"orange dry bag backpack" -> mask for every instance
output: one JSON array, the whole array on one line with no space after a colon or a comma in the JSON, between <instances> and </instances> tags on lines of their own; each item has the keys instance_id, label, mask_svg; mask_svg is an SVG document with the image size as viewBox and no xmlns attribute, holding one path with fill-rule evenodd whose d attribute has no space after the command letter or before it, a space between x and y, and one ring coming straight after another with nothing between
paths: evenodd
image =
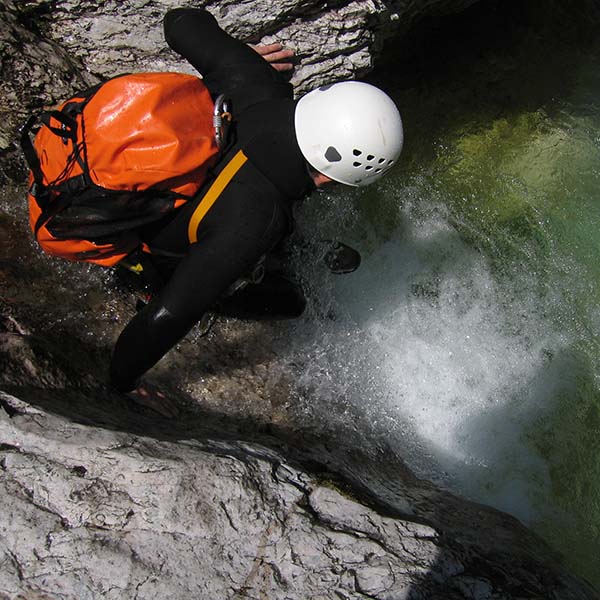
<instances>
[{"instance_id":1,"label":"orange dry bag backpack","mask_svg":"<svg viewBox=\"0 0 600 600\"><path fill-rule=\"evenodd\" d=\"M157 220L192 197L200 188L219 151L213 120L213 100L200 78L178 73L140 73L116 77L72 98L56 109L33 115L24 126L21 141L24 153L31 169L29 195L30 224L38 242L47 253L72 260L87 261L110 267L141 245L136 231L141 227ZM42 125L32 142L30 132L40 121Z\"/></svg>"}]
</instances>

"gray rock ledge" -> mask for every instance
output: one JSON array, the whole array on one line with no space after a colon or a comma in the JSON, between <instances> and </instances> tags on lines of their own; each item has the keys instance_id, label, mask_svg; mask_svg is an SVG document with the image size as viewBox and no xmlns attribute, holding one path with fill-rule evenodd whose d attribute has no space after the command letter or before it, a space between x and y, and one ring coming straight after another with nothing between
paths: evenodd
<instances>
[{"instance_id":1,"label":"gray rock ledge","mask_svg":"<svg viewBox=\"0 0 600 600\"><path fill-rule=\"evenodd\" d=\"M462 535L449 535L448 527L415 517L409 518L366 504L321 474L318 478L287 460L280 451L244 441L207 438L172 441L74 422L0 391L0 599L5 600L55 598L79 600L132 598L313 600L338 599L351 600L556 598L561 600L597 598L592 588L562 572L544 545L512 519L484 508L464 503L460 510L469 514L472 530ZM423 496L418 484L412 493ZM451 502L442 508L454 510Z\"/></svg>"}]
</instances>

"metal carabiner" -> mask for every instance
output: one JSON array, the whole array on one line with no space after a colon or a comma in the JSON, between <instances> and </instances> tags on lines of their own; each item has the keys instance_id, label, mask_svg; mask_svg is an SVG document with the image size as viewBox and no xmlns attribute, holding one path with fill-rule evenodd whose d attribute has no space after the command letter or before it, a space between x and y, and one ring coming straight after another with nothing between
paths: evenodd
<instances>
[{"instance_id":1,"label":"metal carabiner","mask_svg":"<svg viewBox=\"0 0 600 600\"><path fill-rule=\"evenodd\" d=\"M215 138L218 148L222 150L227 140L227 131L232 119L230 111L229 101L223 93L216 98L213 113L213 124L215 132Z\"/></svg>"}]
</instances>

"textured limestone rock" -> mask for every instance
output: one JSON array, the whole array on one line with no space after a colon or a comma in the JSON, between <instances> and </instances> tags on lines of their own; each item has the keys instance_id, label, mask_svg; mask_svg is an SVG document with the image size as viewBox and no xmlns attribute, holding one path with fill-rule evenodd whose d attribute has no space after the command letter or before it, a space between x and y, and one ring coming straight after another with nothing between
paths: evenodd
<instances>
[{"instance_id":1,"label":"textured limestone rock","mask_svg":"<svg viewBox=\"0 0 600 600\"><path fill-rule=\"evenodd\" d=\"M395 0L348 0L326 3L315 0L273 0L265 2L197 0L186 5L206 8L215 15L222 26L237 38L252 41L278 39L295 49L301 62L294 81L300 91L332 79L352 78L365 73L372 67L374 58L383 40L399 29L408 27L414 20L424 15L462 10L476 0L414 0L410 2ZM44 18L42 27L45 34L82 60L89 70L99 75L112 75L116 72L137 70L190 69L175 55L166 49L162 34L161 20L166 10L182 5L179 0L131 0L124 2L91 3L78 0L59 0L52 3L51 14ZM43 8L47 3L37 0L38 7Z\"/></svg>"},{"instance_id":2,"label":"textured limestone rock","mask_svg":"<svg viewBox=\"0 0 600 600\"><path fill-rule=\"evenodd\" d=\"M275 600L335 599L358 600L526 598L595 599L592 589L561 572L544 549L512 519L503 522L487 510L470 508L473 526L481 526L478 543L448 535L444 528L417 517L410 519L367 506L328 482L290 464L280 453L256 444L207 438L170 441L71 422L0 392L0 565L0 598L122 599L169 598L251 598Z\"/></svg>"},{"instance_id":3,"label":"textured limestone rock","mask_svg":"<svg viewBox=\"0 0 600 600\"><path fill-rule=\"evenodd\" d=\"M180 600L206 598L393 600L546 598L560 600L598 598L589 586L568 574L547 546L512 517L460 499L414 477L389 449L373 456L349 445L350 435L325 430L312 433L269 420L235 413L180 393L170 392L182 412L168 420L107 390L102 382L107 354L68 329L70 343L65 347L65 336L19 307L0 304L0 599L63 598L67 599L176 598ZM258 395L268 384L267 375L238 365L238 375Z\"/></svg>"}]
</instances>

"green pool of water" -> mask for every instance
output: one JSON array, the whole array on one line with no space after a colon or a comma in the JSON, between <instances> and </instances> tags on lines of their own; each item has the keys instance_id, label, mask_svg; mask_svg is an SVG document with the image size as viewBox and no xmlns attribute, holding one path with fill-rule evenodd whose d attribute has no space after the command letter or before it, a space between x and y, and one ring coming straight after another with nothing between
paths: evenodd
<instances>
[{"instance_id":1,"label":"green pool of water","mask_svg":"<svg viewBox=\"0 0 600 600\"><path fill-rule=\"evenodd\" d=\"M306 209L308 226L317 222L323 236L348 232L365 257L361 272L331 285L337 312L338 338L323 337L322 344L337 349L356 327L362 331L361 350L349 349L338 369L348 377L348 355L354 352L357 373L369 354L371 361L362 375L372 378L374 361L383 369L378 386L362 390L356 403L364 407L371 393L375 398L368 409L371 419L384 419L402 444L412 435L412 467L459 492L517 515L563 553L573 569L600 587L600 162L600 20L591 2L482 1L462 15L421 22L401 43L389 44L373 80L397 98L405 124L406 144L398 169L380 186L319 200ZM323 218L333 202L335 219Z\"/></svg>"}]
</instances>

